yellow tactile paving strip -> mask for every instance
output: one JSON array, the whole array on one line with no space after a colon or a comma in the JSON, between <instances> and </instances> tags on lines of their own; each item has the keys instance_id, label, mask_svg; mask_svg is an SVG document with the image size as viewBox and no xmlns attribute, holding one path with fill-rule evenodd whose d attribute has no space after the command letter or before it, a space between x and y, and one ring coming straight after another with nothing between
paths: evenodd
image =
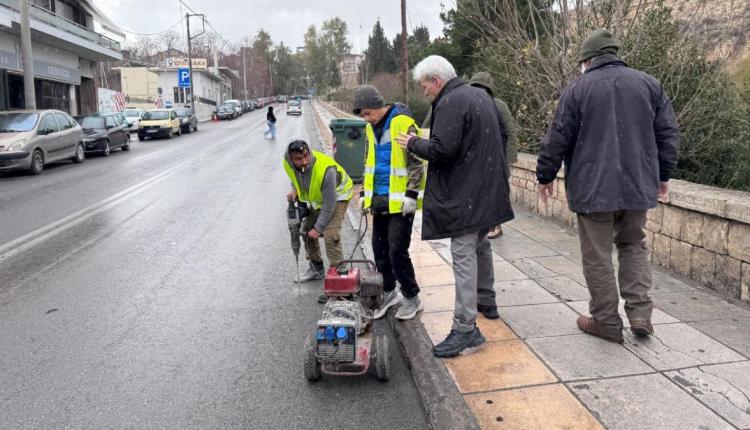
<instances>
[{"instance_id":1,"label":"yellow tactile paving strip","mask_svg":"<svg viewBox=\"0 0 750 430\"><path fill-rule=\"evenodd\" d=\"M470 354L443 360L457 387L474 413L480 426L487 429L585 429L603 429L601 425L588 411L509 328L502 320L488 320L480 315L477 324L488 342L479 349ZM454 297L454 280L451 267L425 242L414 238L411 250L424 308L420 318L434 345L442 340L451 328Z\"/></svg>"}]
</instances>

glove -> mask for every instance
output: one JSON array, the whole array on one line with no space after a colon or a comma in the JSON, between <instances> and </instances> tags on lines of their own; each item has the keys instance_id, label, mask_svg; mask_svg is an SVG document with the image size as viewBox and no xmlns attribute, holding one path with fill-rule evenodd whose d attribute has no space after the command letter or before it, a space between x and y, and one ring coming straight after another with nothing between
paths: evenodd
<instances>
[{"instance_id":1,"label":"glove","mask_svg":"<svg viewBox=\"0 0 750 430\"><path fill-rule=\"evenodd\" d=\"M363 214L368 214L369 212L369 208L365 208L365 201L364 197L361 197L359 201L360 205L360 212Z\"/></svg>"},{"instance_id":2,"label":"glove","mask_svg":"<svg viewBox=\"0 0 750 430\"><path fill-rule=\"evenodd\" d=\"M403 201L402 202L402 213L403 215L407 215L414 214L417 208L417 200L413 198L409 197L404 197Z\"/></svg>"}]
</instances>

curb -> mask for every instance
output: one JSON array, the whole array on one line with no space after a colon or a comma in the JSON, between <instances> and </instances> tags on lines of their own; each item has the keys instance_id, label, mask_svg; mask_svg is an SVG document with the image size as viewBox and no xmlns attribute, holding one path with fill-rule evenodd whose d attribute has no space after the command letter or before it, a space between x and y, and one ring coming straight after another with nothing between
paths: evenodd
<instances>
[{"instance_id":1,"label":"curb","mask_svg":"<svg viewBox=\"0 0 750 430\"><path fill-rule=\"evenodd\" d=\"M456 386L443 361L432 354L432 342L421 320L401 321L395 319L395 308L388 311L387 318L390 325L393 330L410 370L424 408L429 428L436 430L453 430L457 429L476 430L480 429L473 413ZM365 242L370 243L371 235L369 229L359 247L366 258L375 260L370 247L365 246ZM347 211L347 216L352 227L356 231L359 225L357 211L351 207Z\"/></svg>"}]
</instances>

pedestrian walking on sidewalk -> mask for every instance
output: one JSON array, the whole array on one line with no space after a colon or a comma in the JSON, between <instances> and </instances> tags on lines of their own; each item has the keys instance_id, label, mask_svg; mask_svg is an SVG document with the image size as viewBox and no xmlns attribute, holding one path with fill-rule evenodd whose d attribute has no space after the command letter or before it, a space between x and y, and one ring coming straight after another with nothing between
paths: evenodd
<instances>
[{"instance_id":1,"label":"pedestrian walking on sidewalk","mask_svg":"<svg viewBox=\"0 0 750 430\"><path fill-rule=\"evenodd\" d=\"M312 151L304 140L295 140L289 144L283 160L283 166L292 184L292 190L286 195L289 201L296 199L307 204L312 212L306 219L302 229L307 233L304 241L309 267L300 278L300 282L305 282L323 279L325 268L321 254L318 239L323 236L329 265L335 265L344 258L340 239L342 226L352 194L353 183L344 169L330 157L318 151ZM322 303L328 300L323 293L317 300Z\"/></svg>"},{"instance_id":2,"label":"pedestrian walking on sidewalk","mask_svg":"<svg viewBox=\"0 0 750 430\"><path fill-rule=\"evenodd\" d=\"M270 139L276 139L276 124L275 126L277 120L273 112L273 106L269 106L267 113L267 123L268 129L264 133L264 137L268 138L270 134Z\"/></svg>"},{"instance_id":3,"label":"pedestrian walking on sidewalk","mask_svg":"<svg viewBox=\"0 0 750 430\"><path fill-rule=\"evenodd\" d=\"M494 98L495 104L505 128L506 134L502 136L503 141L507 142L506 147L506 175L510 176L510 166L517 161L518 147L518 128L516 123L507 104L500 99L494 96L493 87L493 78L488 72L482 71L473 75L469 83L472 86L483 89L492 97ZM503 234L502 225L497 225L492 229L488 235L488 239L494 239L499 237Z\"/></svg>"},{"instance_id":4,"label":"pedestrian walking on sidewalk","mask_svg":"<svg viewBox=\"0 0 750 430\"><path fill-rule=\"evenodd\" d=\"M402 133L421 134L407 106L399 103L385 105L383 97L374 86L364 85L355 89L353 105L353 112L365 119L367 142L365 156L365 168L363 189L361 197L362 209L371 211L373 218L372 247L378 271L383 275L385 296L384 303L374 314L375 319L381 318L390 307L400 305L395 315L396 319L406 320L414 318L423 306L418 296L419 290L409 252L415 211L421 209L424 187L425 167L422 161L393 142ZM400 285L400 293L396 289L396 280Z\"/></svg>"},{"instance_id":5,"label":"pedestrian walking on sidewalk","mask_svg":"<svg viewBox=\"0 0 750 430\"><path fill-rule=\"evenodd\" d=\"M677 165L680 135L672 105L660 82L646 73L629 68L617 55L620 46L607 30L597 30L584 42L579 59L582 74L563 91L555 115L542 144L537 166L538 194L545 204L554 189L554 179L564 161L565 165L567 198L570 210L577 213L583 270L591 297L589 308L591 317L580 317L576 323L583 332L619 343L623 342L623 322L618 312L619 294L625 301L625 310L634 335L645 336L653 334L651 319L653 304L649 296L652 280L644 231L647 210L656 206L658 197L667 195L669 178ZM616 281L612 260L612 243L618 250L619 267Z\"/></svg>"},{"instance_id":6,"label":"pedestrian walking on sidewalk","mask_svg":"<svg viewBox=\"0 0 750 430\"><path fill-rule=\"evenodd\" d=\"M492 98L486 91L468 85L458 77L452 65L442 56L428 56L414 68L414 76L432 103L432 113L429 140L412 134L402 134L396 139L402 147L428 162L428 168L424 202L422 240L450 238L453 269L455 280L455 302L453 327L447 338L432 350L437 357L455 356L465 350L483 345L485 340L476 325L477 312L481 312L488 318L498 318L495 298L492 248L486 234L494 227L514 218L510 202L505 157L504 127Z\"/></svg>"}]
</instances>

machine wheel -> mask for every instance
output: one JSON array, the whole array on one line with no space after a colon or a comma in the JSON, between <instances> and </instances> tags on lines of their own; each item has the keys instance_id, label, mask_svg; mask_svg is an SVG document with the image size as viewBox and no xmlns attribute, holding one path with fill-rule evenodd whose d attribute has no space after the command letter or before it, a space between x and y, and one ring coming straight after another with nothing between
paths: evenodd
<instances>
[{"instance_id":1,"label":"machine wheel","mask_svg":"<svg viewBox=\"0 0 750 430\"><path fill-rule=\"evenodd\" d=\"M305 347L305 351L304 374L307 380L313 382L318 380L321 376L320 365L316 356L315 345L313 337L309 336L306 341Z\"/></svg>"},{"instance_id":2,"label":"machine wheel","mask_svg":"<svg viewBox=\"0 0 750 430\"><path fill-rule=\"evenodd\" d=\"M375 369L378 380L383 381L388 381L390 377L390 357L388 339L385 335L376 335L374 341Z\"/></svg>"}]
</instances>

